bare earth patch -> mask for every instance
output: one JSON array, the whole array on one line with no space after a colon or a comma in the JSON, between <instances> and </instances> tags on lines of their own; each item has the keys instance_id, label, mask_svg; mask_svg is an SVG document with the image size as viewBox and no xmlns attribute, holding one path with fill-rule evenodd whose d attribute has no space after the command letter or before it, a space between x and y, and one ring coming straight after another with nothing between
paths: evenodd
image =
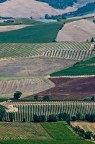
<instances>
[{"instance_id":1,"label":"bare earth patch","mask_svg":"<svg viewBox=\"0 0 95 144\"><path fill-rule=\"evenodd\" d=\"M86 20L82 19L84 20L75 21L64 25L64 27L59 32L56 39L58 41L76 41L80 42L88 40L91 40L92 37L95 37L95 23L91 22L93 21Z\"/></svg>"},{"instance_id":2,"label":"bare earth patch","mask_svg":"<svg viewBox=\"0 0 95 144\"><path fill-rule=\"evenodd\" d=\"M92 131L95 135L95 123L87 122L72 122L72 124L71 122L72 126L75 126L73 127L78 126L86 131Z\"/></svg>"},{"instance_id":3,"label":"bare earth patch","mask_svg":"<svg viewBox=\"0 0 95 144\"><path fill-rule=\"evenodd\" d=\"M50 79L55 85L56 86L52 88L43 92L37 94L40 96L48 95L53 100L65 100L63 99L67 100L74 99L74 100L79 99L83 99L87 97L91 97L95 95L95 77L86 77L82 78L83 77L79 78L50 78ZM30 98L33 96L30 96L26 98Z\"/></svg>"},{"instance_id":4,"label":"bare earth patch","mask_svg":"<svg viewBox=\"0 0 95 144\"><path fill-rule=\"evenodd\" d=\"M30 26L28 25L12 25L10 26L0 26L0 32L11 31L20 29Z\"/></svg>"}]
</instances>

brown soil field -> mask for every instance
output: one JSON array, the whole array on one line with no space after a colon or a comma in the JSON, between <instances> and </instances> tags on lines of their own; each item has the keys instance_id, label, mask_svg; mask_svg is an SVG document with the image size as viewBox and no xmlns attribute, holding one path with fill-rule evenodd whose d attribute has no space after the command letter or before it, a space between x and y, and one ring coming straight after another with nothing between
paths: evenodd
<instances>
[{"instance_id":1,"label":"brown soil field","mask_svg":"<svg viewBox=\"0 0 95 144\"><path fill-rule=\"evenodd\" d=\"M95 133L95 123L87 122L72 122L72 124L71 122L72 126L75 126L73 127L78 126L86 131L92 131L94 135Z\"/></svg>"},{"instance_id":2,"label":"brown soil field","mask_svg":"<svg viewBox=\"0 0 95 144\"><path fill-rule=\"evenodd\" d=\"M3 16L19 17L20 18L33 16L31 17L36 18L44 17L45 14L54 15L56 15L72 11L74 11L78 8L73 7L69 7L64 10L62 10L54 9L54 8L50 6L46 3L39 2L35 0L29 0L29 2L26 1L28 0L9 0L3 3L0 3L0 15Z\"/></svg>"},{"instance_id":3,"label":"brown soil field","mask_svg":"<svg viewBox=\"0 0 95 144\"><path fill-rule=\"evenodd\" d=\"M28 25L12 25L10 26L0 26L0 32L11 31L20 29L30 26Z\"/></svg>"},{"instance_id":4,"label":"brown soil field","mask_svg":"<svg viewBox=\"0 0 95 144\"><path fill-rule=\"evenodd\" d=\"M56 39L58 41L76 41L80 42L88 40L91 40L92 37L95 37L95 25L92 21L88 20L83 20L85 19L81 20L80 20L69 23L64 25L64 26L59 32Z\"/></svg>"},{"instance_id":5,"label":"brown soil field","mask_svg":"<svg viewBox=\"0 0 95 144\"><path fill-rule=\"evenodd\" d=\"M83 77L85 78L81 77L83 78L50 78L50 79L55 85L56 86L52 88L43 92L39 93L38 92L38 96L43 96L47 95L51 97L49 98L52 100L70 100L70 99L74 100L83 99L87 97L90 97L95 96L95 77ZM32 98L32 96L28 96L27 98Z\"/></svg>"}]
</instances>

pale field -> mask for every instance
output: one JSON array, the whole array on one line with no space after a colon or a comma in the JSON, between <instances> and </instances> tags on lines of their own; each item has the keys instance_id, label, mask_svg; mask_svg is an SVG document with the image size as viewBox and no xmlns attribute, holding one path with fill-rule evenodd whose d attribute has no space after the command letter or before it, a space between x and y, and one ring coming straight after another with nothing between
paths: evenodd
<instances>
[{"instance_id":1,"label":"pale field","mask_svg":"<svg viewBox=\"0 0 95 144\"><path fill-rule=\"evenodd\" d=\"M93 36L95 39L95 25L92 21L86 20L82 19L84 20L75 21L64 25L64 27L59 32L56 39L58 41L76 41L80 42L88 40L92 40L91 39Z\"/></svg>"},{"instance_id":2,"label":"pale field","mask_svg":"<svg viewBox=\"0 0 95 144\"><path fill-rule=\"evenodd\" d=\"M16 58L10 59L12 58L5 59L1 59L0 62L0 97L13 97L14 92L16 91L20 91L23 93L22 97L26 97L28 95L32 95L49 89L55 86L49 79L48 81L47 75L55 71L57 71L61 69L65 68L75 63L75 61L73 60L69 60L54 58L46 57L37 57L31 58L33 57L28 57L26 58Z\"/></svg>"},{"instance_id":3,"label":"pale field","mask_svg":"<svg viewBox=\"0 0 95 144\"><path fill-rule=\"evenodd\" d=\"M16 30L24 28L30 26L28 25L13 25L9 26L0 26L0 32L3 32Z\"/></svg>"},{"instance_id":4,"label":"pale field","mask_svg":"<svg viewBox=\"0 0 95 144\"><path fill-rule=\"evenodd\" d=\"M70 60L57 58L47 57L29 57L25 58L16 58L10 59L12 58L5 59L1 59L0 62L0 76L3 77L18 77L16 76L23 77L27 77L44 76L49 75L51 73L62 69L68 67L72 65L77 61L73 60Z\"/></svg>"},{"instance_id":5,"label":"pale field","mask_svg":"<svg viewBox=\"0 0 95 144\"><path fill-rule=\"evenodd\" d=\"M74 127L77 126L78 126L86 131L90 131L94 133L95 135L95 121L94 123L88 122L73 122L71 123Z\"/></svg>"},{"instance_id":6,"label":"pale field","mask_svg":"<svg viewBox=\"0 0 95 144\"><path fill-rule=\"evenodd\" d=\"M74 11L78 8L73 7L69 7L63 10L61 10L55 9L50 6L46 3L39 2L34 0L29 0L29 2L26 0L10 0L8 1L4 2L6 3L0 3L0 16L6 16L17 17L21 18L22 17L30 17L32 15L33 18L37 18L44 17L45 14L54 15L56 15L72 11Z\"/></svg>"}]
</instances>

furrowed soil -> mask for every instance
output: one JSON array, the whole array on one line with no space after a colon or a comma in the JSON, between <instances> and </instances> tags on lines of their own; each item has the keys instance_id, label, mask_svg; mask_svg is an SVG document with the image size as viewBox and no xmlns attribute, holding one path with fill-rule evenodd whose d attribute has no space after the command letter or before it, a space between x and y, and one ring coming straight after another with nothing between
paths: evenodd
<instances>
[{"instance_id":1,"label":"furrowed soil","mask_svg":"<svg viewBox=\"0 0 95 144\"><path fill-rule=\"evenodd\" d=\"M82 100L88 97L91 97L95 95L95 77L83 77L79 78L50 78L50 79L55 85L56 86L52 88L43 92L37 94L40 96L42 96L46 95L50 96L50 99L53 100L76 100L80 99ZM31 96L26 97L29 98L29 99L33 97Z\"/></svg>"}]
</instances>

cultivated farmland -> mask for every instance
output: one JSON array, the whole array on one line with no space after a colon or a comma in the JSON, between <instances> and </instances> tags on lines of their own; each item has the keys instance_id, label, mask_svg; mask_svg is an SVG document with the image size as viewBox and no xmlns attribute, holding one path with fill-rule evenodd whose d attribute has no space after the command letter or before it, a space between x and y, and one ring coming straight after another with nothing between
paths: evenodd
<instances>
[{"instance_id":1,"label":"cultivated farmland","mask_svg":"<svg viewBox=\"0 0 95 144\"><path fill-rule=\"evenodd\" d=\"M25 140L25 139L27 140L28 139L32 140L30 139L50 139L49 135L47 133L40 124L28 123L20 123L16 122L18 123L14 123L2 122L4 123L0 123L0 130L1 128L0 133L0 140L11 140L9 139L14 140L21 139Z\"/></svg>"},{"instance_id":2,"label":"cultivated farmland","mask_svg":"<svg viewBox=\"0 0 95 144\"><path fill-rule=\"evenodd\" d=\"M14 133L13 131L12 135L15 136L17 136L22 129L25 132L26 132L26 128L29 128L27 129L28 133L27 134L25 133L23 134L26 135L28 138L27 140L24 139L23 141L20 137L20 141L18 138L13 140L12 139L8 140L4 139L0 141L1 143L6 144L22 144L20 143L27 144L25 143L30 144L55 144L53 143L58 144L63 144L63 141L66 144L72 144L70 143L77 144L75 143L80 144L92 144L92 142L88 141L86 141L73 133L69 127L67 127L67 125L62 122L59 122L55 123L41 123L41 125L35 124L31 124L25 123L27 124L22 123L18 124L19 123L9 123L5 124L8 125L8 129L6 126L5 128L3 123L1 128L3 128L3 133L5 133L7 129L8 132L10 127L10 130L13 130L12 127L15 126L17 125L16 129L15 131L15 127L14 127L15 133L15 135L13 135ZM40 138L42 139L38 139L38 136L41 135ZM43 139L43 136L47 137L45 138L47 139ZM30 138L29 137L34 135L34 138L33 137ZM25 124L25 128L20 126L24 126ZM27 126L31 125L30 126L30 127ZM40 131L40 135L39 133ZM33 138L32 140L31 138L32 138ZM20 135L21 137L21 134ZM28 135L29 134L31 135Z\"/></svg>"},{"instance_id":3,"label":"cultivated farmland","mask_svg":"<svg viewBox=\"0 0 95 144\"><path fill-rule=\"evenodd\" d=\"M13 25L9 26L0 26L0 32L4 32L16 30L24 28L30 26L28 25Z\"/></svg>"},{"instance_id":4,"label":"cultivated farmland","mask_svg":"<svg viewBox=\"0 0 95 144\"><path fill-rule=\"evenodd\" d=\"M1 32L0 35L0 43L42 43L51 42L55 41L57 34L59 30L62 26L64 24L60 23L54 23L56 24L51 23L53 24L45 24L37 25L26 27L22 29L16 30L5 32Z\"/></svg>"},{"instance_id":5,"label":"cultivated farmland","mask_svg":"<svg viewBox=\"0 0 95 144\"><path fill-rule=\"evenodd\" d=\"M95 57L92 58L86 61L78 63L77 65L73 65L73 66L68 68L64 70L59 71L52 74L50 75L53 76L84 76L89 75L87 76L95 75Z\"/></svg>"},{"instance_id":6,"label":"cultivated farmland","mask_svg":"<svg viewBox=\"0 0 95 144\"><path fill-rule=\"evenodd\" d=\"M77 113L81 113L83 117L84 116L86 115L84 114L94 114L95 112L95 106L94 108L95 102L90 102L78 101L80 102L76 101L64 101L66 102L62 101L54 101L56 102L50 101L52 102L14 102L8 103L8 102L4 104L7 108L8 105L9 107L12 106L17 108L18 110L18 112L13 113L15 114L14 119L16 121L23 121L24 117L26 121L32 121L33 119L33 115L45 115L46 118L46 120L49 115L54 114L56 115L60 113L65 113L63 112L70 114L70 116L73 116L77 114ZM11 109L9 109L7 113L6 119L9 120L9 114Z\"/></svg>"},{"instance_id":7,"label":"cultivated farmland","mask_svg":"<svg viewBox=\"0 0 95 144\"><path fill-rule=\"evenodd\" d=\"M88 40L91 40L92 37L95 37L95 25L92 21L86 20L82 19L84 20L80 20L69 23L64 25L64 27L59 32L56 39L58 41L68 41L66 40L71 41L76 41L80 42Z\"/></svg>"},{"instance_id":8,"label":"cultivated farmland","mask_svg":"<svg viewBox=\"0 0 95 144\"><path fill-rule=\"evenodd\" d=\"M0 80L1 92L1 96L8 97L12 96L14 92L14 91L19 90L23 92L24 94L23 96L36 94L37 93L47 90L54 87L55 85L47 79L47 75L66 68L71 66L80 60L87 59L95 55L95 52L89 50L91 45L91 43L87 43L85 42L81 43L75 42L58 42L60 43L55 43L31 44L6 43L6 44L1 43L0 46Z\"/></svg>"},{"instance_id":9,"label":"cultivated farmland","mask_svg":"<svg viewBox=\"0 0 95 144\"><path fill-rule=\"evenodd\" d=\"M42 96L46 95L50 96L51 101L52 100L62 100L66 99L64 100L69 99L67 100L79 99L83 100L83 99L88 97L89 98L95 95L95 76L93 77L89 77L90 76L86 77L82 77L76 78L78 77L74 78L70 77L69 78L63 77L65 78L59 77L61 78L50 78L50 79L55 85L55 87L40 93L37 95ZM28 96L30 97L26 97L30 99L31 97L32 99L32 96Z\"/></svg>"},{"instance_id":10,"label":"cultivated farmland","mask_svg":"<svg viewBox=\"0 0 95 144\"><path fill-rule=\"evenodd\" d=\"M95 123L87 122L72 122L72 126L75 126L73 127L78 126L86 131L91 131L94 135L95 133Z\"/></svg>"},{"instance_id":11,"label":"cultivated farmland","mask_svg":"<svg viewBox=\"0 0 95 144\"><path fill-rule=\"evenodd\" d=\"M40 92L42 92L44 90L51 89L49 88L54 87L54 84L52 82L45 78L29 78L31 79L24 78L18 79L20 78L15 78L15 80L11 80L11 78L8 79L10 80L1 80L0 83L0 97L6 97L8 98L13 96L11 95L13 95L15 91L21 91L23 94L22 98L23 97L27 95L34 94Z\"/></svg>"},{"instance_id":12,"label":"cultivated farmland","mask_svg":"<svg viewBox=\"0 0 95 144\"><path fill-rule=\"evenodd\" d=\"M60 58L71 59L80 60L89 58L95 55L95 52L93 51L88 50L90 49L91 43L89 42L81 42L83 43L75 42L56 42L58 43L54 42L56 43L45 43L41 44L39 43L33 44L27 43L29 44L25 43L0 43L0 58L17 57L23 57L34 56L38 57L36 56L51 57L55 57Z\"/></svg>"}]
</instances>

